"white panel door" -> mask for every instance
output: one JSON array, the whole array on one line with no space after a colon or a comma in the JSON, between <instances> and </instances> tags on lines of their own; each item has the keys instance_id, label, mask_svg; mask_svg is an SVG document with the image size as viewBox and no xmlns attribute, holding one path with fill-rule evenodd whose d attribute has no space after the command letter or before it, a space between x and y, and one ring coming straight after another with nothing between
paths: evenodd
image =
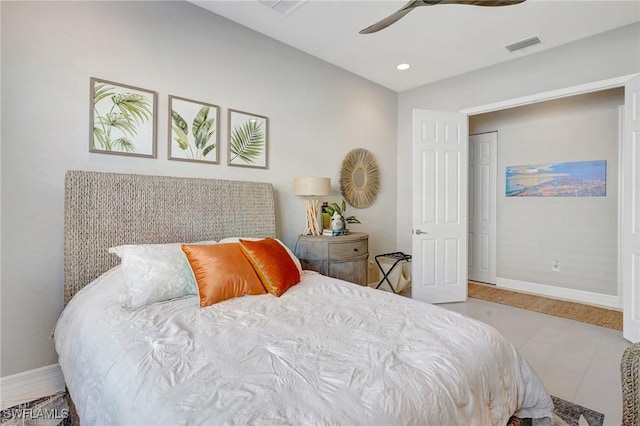
<instances>
[{"instance_id":1,"label":"white panel door","mask_svg":"<svg viewBox=\"0 0 640 426\"><path fill-rule=\"evenodd\" d=\"M464 301L467 297L467 205L468 201L467 186L468 162L468 119L465 114L437 111L413 110L413 138L412 239L412 297L419 300L434 303Z\"/></svg>"},{"instance_id":2,"label":"white panel door","mask_svg":"<svg viewBox=\"0 0 640 426\"><path fill-rule=\"evenodd\" d=\"M620 264L622 285L623 307L623 336L634 343L640 341L640 77L636 76L625 85L625 108L624 131L621 149L621 197L622 211Z\"/></svg>"},{"instance_id":3,"label":"white panel door","mask_svg":"<svg viewBox=\"0 0 640 426\"><path fill-rule=\"evenodd\" d=\"M468 245L469 279L486 283L496 284L496 203L497 167L497 132L489 132L469 136L469 206Z\"/></svg>"}]
</instances>

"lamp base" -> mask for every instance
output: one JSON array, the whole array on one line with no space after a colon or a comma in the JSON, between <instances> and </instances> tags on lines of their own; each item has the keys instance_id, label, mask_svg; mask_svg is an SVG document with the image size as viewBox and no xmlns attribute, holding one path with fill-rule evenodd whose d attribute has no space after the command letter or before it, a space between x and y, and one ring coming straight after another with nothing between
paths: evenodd
<instances>
[{"instance_id":1,"label":"lamp base","mask_svg":"<svg viewBox=\"0 0 640 426\"><path fill-rule=\"evenodd\" d=\"M319 200L305 200L306 210L306 228L303 235L311 235L318 236L322 233L318 225Z\"/></svg>"}]
</instances>

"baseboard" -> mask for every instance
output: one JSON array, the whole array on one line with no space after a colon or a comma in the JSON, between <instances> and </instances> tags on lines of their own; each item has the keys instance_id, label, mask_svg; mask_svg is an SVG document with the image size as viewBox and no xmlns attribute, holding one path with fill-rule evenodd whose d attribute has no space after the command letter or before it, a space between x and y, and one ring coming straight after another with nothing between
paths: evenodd
<instances>
[{"instance_id":1,"label":"baseboard","mask_svg":"<svg viewBox=\"0 0 640 426\"><path fill-rule=\"evenodd\" d=\"M541 296L546 296L554 298L572 301L621 310L622 306L621 299L617 296L608 295L578 290L565 288L504 278L497 278L497 287L502 288L520 291Z\"/></svg>"},{"instance_id":2,"label":"baseboard","mask_svg":"<svg viewBox=\"0 0 640 426\"><path fill-rule=\"evenodd\" d=\"M58 363L47 366L0 378L0 389L1 409L3 409L36 399L64 391L65 385L63 375Z\"/></svg>"}]
</instances>

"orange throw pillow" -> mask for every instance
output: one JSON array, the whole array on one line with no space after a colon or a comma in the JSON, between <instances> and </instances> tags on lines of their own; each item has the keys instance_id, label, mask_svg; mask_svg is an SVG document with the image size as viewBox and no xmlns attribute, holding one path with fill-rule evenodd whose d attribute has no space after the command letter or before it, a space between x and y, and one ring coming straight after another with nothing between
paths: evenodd
<instances>
[{"instance_id":1,"label":"orange throw pillow","mask_svg":"<svg viewBox=\"0 0 640 426\"><path fill-rule=\"evenodd\" d=\"M287 291L287 289L300 282L300 273L290 256L281 244L273 238L269 238L256 241L244 240L240 240L241 247L249 261L255 270L267 291L272 294L279 297Z\"/></svg>"},{"instance_id":2,"label":"orange throw pillow","mask_svg":"<svg viewBox=\"0 0 640 426\"><path fill-rule=\"evenodd\" d=\"M244 255L240 245L236 243L228 244L200 245L191 245L183 244L181 247L189 262L197 284L201 307L205 307L225 300L246 295L257 295L266 293L256 273Z\"/></svg>"}]
</instances>

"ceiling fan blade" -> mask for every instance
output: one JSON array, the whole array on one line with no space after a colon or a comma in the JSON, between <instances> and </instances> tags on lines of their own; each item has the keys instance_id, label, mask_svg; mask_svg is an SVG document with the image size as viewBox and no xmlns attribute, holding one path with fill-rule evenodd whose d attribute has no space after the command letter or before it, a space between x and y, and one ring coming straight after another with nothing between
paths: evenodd
<instances>
[{"instance_id":1,"label":"ceiling fan blade","mask_svg":"<svg viewBox=\"0 0 640 426\"><path fill-rule=\"evenodd\" d=\"M426 5L422 0L411 0L400 9L391 15L368 27L358 32L361 34L368 34L376 32L381 30L387 27L396 22L407 14L416 7Z\"/></svg>"},{"instance_id":2,"label":"ceiling fan blade","mask_svg":"<svg viewBox=\"0 0 640 426\"><path fill-rule=\"evenodd\" d=\"M506 6L518 4L523 2L527 0L449 0L451 1L444 0L439 4L460 4L464 5L485 6L490 6L495 7L502 6Z\"/></svg>"},{"instance_id":3,"label":"ceiling fan blade","mask_svg":"<svg viewBox=\"0 0 640 426\"><path fill-rule=\"evenodd\" d=\"M425 6L433 6L443 4L455 4L481 6L491 6L495 7L500 6L506 6L518 4L527 0L410 0L407 4L393 14L370 26L358 32L361 34L370 34L381 30L396 22L407 14L416 7Z\"/></svg>"}]
</instances>

